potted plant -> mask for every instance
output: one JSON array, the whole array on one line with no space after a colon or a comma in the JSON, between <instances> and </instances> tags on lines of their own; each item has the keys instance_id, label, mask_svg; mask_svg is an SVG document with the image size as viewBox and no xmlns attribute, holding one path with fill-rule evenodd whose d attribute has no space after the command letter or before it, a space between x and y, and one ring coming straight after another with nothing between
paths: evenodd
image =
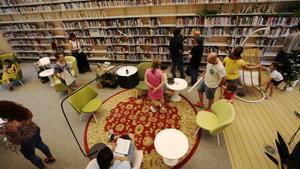
<instances>
[{"instance_id":1,"label":"potted plant","mask_svg":"<svg viewBox=\"0 0 300 169\"><path fill-rule=\"evenodd\" d=\"M275 139L275 140L277 151L279 155L279 160L274 156L273 155L268 153L268 151L265 151L265 155L275 164L279 167L277 168L286 169L298 169L300 166L299 158L300 150L300 141L298 141L296 145L293 149L291 153L290 152L288 146L290 143L287 145L281 135L277 132L277 139Z\"/></svg>"},{"instance_id":2,"label":"potted plant","mask_svg":"<svg viewBox=\"0 0 300 169\"><path fill-rule=\"evenodd\" d=\"M283 76L285 84L283 88L286 91L290 91L295 87L299 80L300 74L300 50L296 50L298 51L293 51L287 55L285 59L278 60L279 68L279 70Z\"/></svg>"}]
</instances>

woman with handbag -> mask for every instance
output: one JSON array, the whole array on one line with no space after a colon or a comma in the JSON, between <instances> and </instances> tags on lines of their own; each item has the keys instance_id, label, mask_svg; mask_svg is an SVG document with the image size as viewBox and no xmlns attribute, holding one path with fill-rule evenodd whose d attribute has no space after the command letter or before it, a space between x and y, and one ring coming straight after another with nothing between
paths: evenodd
<instances>
[{"instance_id":1,"label":"woman with handbag","mask_svg":"<svg viewBox=\"0 0 300 169\"><path fill-rule=\"evenodd\" d=\"M68 46L71 51L73 56L76 58L77 62L77 66L79 70L79 73L84 73L91 70L89 63L86 56L81 48L81 44L80 43L76 37L77 36L73 33L70 33L69 37L69 41Z\"/></svg>"},{"instance_id":2,"label":"woman with handbag","mask_svg":"<svg viewBox=\"0 0 300 169\"><path fill-rule=\"evenodd\" d=\"M65 56L63 52L58 52L55 55L55 59L56 57L57 61L54 67L54 76L61 80L61 82L67 86L68 88L68 94L70 94L80 86L79 82L76 79L72 74L71 71L71 66L67 63L66 63L64 58Z\"/></svg>"},{"instance_id":3,"label":"woman with handbag","mask_svg":"<svg viewBox=\"0 0 300 169\"><path fill-rule=\"evenodd\" d=\"M32 120L32 112L28 109L19 104L9 101L2 100L0 103L0 117L8 121L2 125L1 128L0 134L4 133L9 142L16 146L20 144L20 151L26 159L30 160L32 164L34 164L37 168L42 169L47 169L41 158L35 154L35 148L37 148L43 152L47 158L43 159L45 163L51 163L55 161L55 159L51 153L49 148L42 140L40 133L40 129Z\"/></svg>"}]
</instances>

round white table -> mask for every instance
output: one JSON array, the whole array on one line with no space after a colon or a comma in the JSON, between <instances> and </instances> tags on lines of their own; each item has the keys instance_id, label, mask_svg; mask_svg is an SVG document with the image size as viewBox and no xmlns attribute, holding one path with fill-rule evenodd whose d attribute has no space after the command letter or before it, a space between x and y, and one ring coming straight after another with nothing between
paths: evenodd
<instances>
[{"instance_id":1,"label":"round white table","mask_svg":"<svg viewBox=\"0 0 300 169\"><path fill-rule=\"evenodd\" d=\"M174 83L172 84L168 84L167 82L167 87L170 89L174 91L174 95L171 98L171 100L175 102L179 102L181 100L181 96L179 96L179 91L184 89L187 88L188 84L184 79L178 78L174 78Z\"/></svg>"},{"instance_id":2,"label":"round white table","mask_svg":"<svg viewBox=\"0 0 300 169\"><path fill-rule=\"evenodd\" d=\"M51 69L47 69L39 73L39 76L42 77L49 77L50 82L50 86L54 86L52 75L54 74L54 70L52 67Z\"/></svg>"},{"instance_id":3,"label":"round white table","mask_svg":"<svg viewBox=\"0 0 300 169\"><path fill-rule=\"evenodd\" d=\"M154 145L156 150L163 158L164 163L169 166L175 166L177 163L179 158L183 157L187 152L188 150L189 145L187 137L180 131L176 129L167 129L160 131L156 136L154 141Z\"/></svg>"},{"instance_id":4,"label":"round white table","mask_svg":"<svg viewBox=\"0 0 300 169\"><path fill-rule=\"evenodd\" d=\"M118 76L120 87L128 89L129 88L133 88L139 83L139 79L138 75L137 68L133 66L124 66L120 68L116 71L116 72Z\"/></svg>"}]
</instances>

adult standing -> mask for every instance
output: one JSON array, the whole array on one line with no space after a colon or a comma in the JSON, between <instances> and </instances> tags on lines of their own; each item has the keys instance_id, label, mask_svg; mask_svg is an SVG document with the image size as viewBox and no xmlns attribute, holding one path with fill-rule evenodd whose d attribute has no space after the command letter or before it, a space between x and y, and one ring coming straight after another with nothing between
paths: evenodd
<instances>
[{"instance_id":1,"label":"adult standing","mask_svg":"<svg viewBox=\"0 0 300 169\"><path fill-rule=\"evenodd\" d=\"M293 27L290 31L291 31L287 38L285 39L283 47L281 51L277 55L275 60L278 62L285 62L286 60L286 55L292 51L292 50L299 49L300 47L300 23L299 21L298 26Z\"/></svg>"},{"instance_id":2,"label":"adult standing","mask_svg":"<svg viewBox=\"0 0 300 169\"><path fill-rule=\"evenodd\" d=\"M156 100L159 100L161 109L163 111L165 110L164 103L163 87L165 80L163 74L163 73L160 69L161 60L156 59L154 60L153 60L151 68L147 69L145 73L145 82L148 86L148 96L151 100L151 104L150 109L152 112L156 112L155 103Z\"/></svg>"},{"instance_id":3,"label":"adult standing","mask_svg":"<svg viewBox=\"0 0 300 169\"><path fill-rule=\"evenodd\" d=\"M204 80L201 82L198 90L199 102L196 103L196 106L200 107L204 107L203 98L203 93L205 92L206 97L209 101L208 105L207 110L210 111L211 106L214 101L215 92L217 88L221 86L225 83L226 79L225 77L226 75L225 69L222 63L218 57L216 53L213 52L208 54L207 59L207 64L206 69L204 73Z\"/></svg>"},{"instance_id":4,"label":"adult standing","mask_svg":"<svg viewBox=\"0 0 300 169\"><path fill-rule=\"evenodd\" d=\"M195 37L195 40L196 44L191 50L189 54L189 59L190 59L189 63L190 69L191 81L191 85L194 85L196 83L198 75L199 68L201 63L201 61L203 54L203 39L200 37Z\"/></svg>"},{"instance_id":5,"label":"adult standing","mask_svg":"<svg viewBox=\"0 0 300 169\"><path fill-rule=\"evenodd\" d=\"M48 169L43 162L40 157L35 154L35 148L37 148L45 154L47 158L44 159L44 162L51 163L55 161L55 159L51 153L48 146L43 142L40 133L40 129L32 120L32 112L28 109L19 104L9 101L0 101L0 117L7 120L2 129L8 140L12 143L16 145L20 145L21 147L20 151L26 159L30 160L32 164L33 164L40 169Z\"/></svg>"},{"instance_id":6,"label":"adult standing","mask_svg":"<svg viewBox=\"0 0 300 169\"><path fill-rule=\"evenodd\" d=\"M84 73L91 70L89 64L89 63L86 56L83 51L81 47L81 45L76 37L77 36L73 33L70 33L69 37L69 41L68 46L71 51L73 56L76 58L77 62L77 66L79 70L79 73Z\"/></svg>"},{"instance_id":7,"label":"adult standing","mask_svg":"<svg viewBox=\"0 0 300 169\"><path fill-rule=\"evenodd\" d=\"M170 40L170 52L172 60L172 66L171 70L173 78L176 78L176 68L178 68L180 72L180 78L185 78L184 74L183 65L183 37L181 34L181 30L178 28L176 28L173 32L174 38L173 36Z\"/></svg>"}]
</instances>

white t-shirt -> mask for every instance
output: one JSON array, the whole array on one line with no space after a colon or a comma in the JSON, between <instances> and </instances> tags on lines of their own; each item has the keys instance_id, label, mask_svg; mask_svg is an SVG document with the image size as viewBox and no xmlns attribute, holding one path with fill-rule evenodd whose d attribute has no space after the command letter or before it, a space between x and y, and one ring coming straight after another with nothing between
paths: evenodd
<instances>
[{"instance_id":1,"label":"white t-shirt","mask_svg":"<svg viewBox=\"0 0 300 169\"><path fill-rule=\"evenodd\" d=\"M281 75L282 74L277 71L278 70L273 70L271 73L269 69L268 69L270 77L274 80L278 82L283 80L283 76Z\"/></svg>"},{"instance_id":2,"label":"white t-shirt","mask_svg":"<svg viewBox=\"0 0 300 169\"><path fill-rule=\"evenodd\" d=\"M208 63L207 63L205 76L204 81L205 81L205 85L210 88L216 88L218 87L220 82L222 78L226 76L226 72L224 67L222 63L220 61L219 63L215 65Z\"/></svg>"},{"instance_id":3,"label":"white t-shirt","mask_svg":"<svg viewBox=\"0 0 300 169\"><path fill-rule=\"evenodd\" d=\"M129 162L130 161L122 161L122 162L118 160L114 161L114 162L110 169L130 169L132 168ZM94 159L90 161L86 168L87 169L100 169L99 165L98 164L96 159Z\"/></svg>"},{"instance_id":4,"label":"white t-shirt","mask_svg":"<svg viewBox=\"0 0 300 169\"><path fill-rule=\"evenodd\" d=\"M99 166L96 159L94 159L90 161L86 168L87 169L99 169Z\"/></svg>"}]
</instances>

